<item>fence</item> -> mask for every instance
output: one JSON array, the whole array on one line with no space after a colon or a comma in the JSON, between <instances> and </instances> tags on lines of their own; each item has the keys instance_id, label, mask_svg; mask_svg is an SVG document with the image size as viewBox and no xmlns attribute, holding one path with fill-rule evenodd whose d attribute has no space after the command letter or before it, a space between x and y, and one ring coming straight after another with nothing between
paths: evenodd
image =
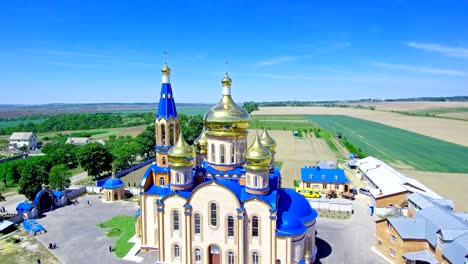
<instances>
[{"instance_id":1,"label":"fence","mask_svg":"<svg viewBox=\"0 0 468 264\"><path fill-rule=\"evenodd\" d=\"M69 200L73 199L79 196L87 191L86 188L87 187L80 187L73 189L69 189L65 190L65 194L68 199Z\"/></svg>"},{"instance_id":2,"label":"fence","mask_svg":"<svg viewBox=\"0 0 468 264\"><path fill-rule=\"evenodd\" d=\"M353 212L353 208L352 203L348 203L342 202L344 203L339 202L335 202L322 200L309 200L310 205L315 209L320 210L325 210L341 212L346 212L351 213Z\"/></svg>"},{"instance_id":3,"label":"fence","mask_svg":"<svg viewBox=\"0 0 468 264\"><path fill-rule=\"evenodd\" d=\"M408 209L406 208L388 207L375 207L375 211L373 212L377 215L388 216L396 216L400 217L403 216L407 217L408 215Z\"/></svg>"},{"instance_id":4,"label":"fence","mask_svg":"<svg viewBox=\"0 0 468 264\"><path fill-rule=\"evenodd\" d=\"M125 176L130 173L143 167L153 162L154 161L154 157L152 157L138 164L132 166L124 170L120 171L117 173L116 174L116 178L120 178ZM101 187L110 176L110 174L102 177L105 179L95 181L98 187Z\"/></svg>"}]
</instances>

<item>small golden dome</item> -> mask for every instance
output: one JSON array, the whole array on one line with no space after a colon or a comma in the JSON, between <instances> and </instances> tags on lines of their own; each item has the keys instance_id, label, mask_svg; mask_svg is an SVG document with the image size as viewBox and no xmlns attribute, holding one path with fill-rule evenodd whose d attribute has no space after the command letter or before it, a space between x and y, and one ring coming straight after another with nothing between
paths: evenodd
<instances>
[{"instance_id":1,"label":"small golden dome","mask_svg":"<svg viewBox=\"0 0 468 264\"><path fill-rule=\"evenodd\" d=\"M164 74L170 74L171 70L165 62L164 65L161 70L161 73Z\"/></svg>"},{"instance_id":2,"label":"small golden dome","mask_svg":"<svg viewBox=\"0 0 468 264\"><path fill-rule=\"evenodd\" d=\"M272 155L270 151L262 145L258 136L257 134L256 137L253 143L247 150L245 154L245 160L247 161L247 165L245 165L249 168L259 167L268 167L269 164L272 158Z\"/></svg>"},{"instance_id":3,"label":"small golden dome","mask_svg":"<svg viewBox=\"0 0 468 264\"><path fill-rule=\"evenodd\" d=\"M180 132L178 142L168 151L169 161L172 167L173 166L186 166L191 164L195 155L195 152L193 148L187 143L183 137L182 132Z\"/></svg>"},{"instance_id":4,"label":"small golden dome","mask_svg":"<svg viewBox=\"0 0 468 264\"><path fill-rule=\"evenodd\" d=\"M223 87L227 87L225 86L230 87L232 84L232 80L229 76L227 72L226 72L224 77L221 82L223 86Z\"/></svg>"},{"instance_id":5,"label":"small golden dome","mask_svg":"<svg viewBox=\"0 0 468 264\"><path fill-rule=\"evenodd\" d=\"M275 141L269 134L266 129L265 129L262 134L260 138L260 141L264 147L268 148L271 151L269 152L273 152L275 149L277 145Z\"/></svg>"},{"instance_id":6,"label":"small golden dome","mask_svg":"<svg viewBox=\"0 0 468 264\"><path fill-rule=\"evenodd\" d=\"M203 129L199 136L194 140L194 146L196 146L200 152L201 153L206 153L206 149L208 144L206 133L206 127L203 127Z\"/></svg>"}]
</instances>

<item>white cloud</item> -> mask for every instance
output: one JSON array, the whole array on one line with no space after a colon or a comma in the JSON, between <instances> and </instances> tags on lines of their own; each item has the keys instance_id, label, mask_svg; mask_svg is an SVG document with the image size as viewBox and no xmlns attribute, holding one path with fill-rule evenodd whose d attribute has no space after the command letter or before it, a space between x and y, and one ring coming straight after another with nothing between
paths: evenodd
<instances>
[{"instance_id":1,"label":"white cloud","mask_svg":"<svg viewBox=\"0 0 468 264\"><path fill-rule=\"evenodd\" d=\"M440 53L442 55L451 57L468 59L468 49L466 48L457 48L444 46L436 44L426 43L425 43L408 42L407 45L411 47L427 51Z\"/></svg>"},{"instance_id":2,"label":"white cloud","mask_svg":"<svg viewBox=\"0 0 468 264\"><path fill-rule=\"evenodd\" d=\"M410 65L402 64L393 64L377 62L373 65L383 68L394 70L400 70L417 73L426 74L439 75L460 76L467 76L468 74L467 72L459 70L451 69L443 69L427 67Z\"/></svg>"},{"instance_id":3,"label":"white cloud","mask_svg":"<svg viewBox=\"0 0 468 264\"><path fill-rule=\"evenodd\" d=\"M293 56L282 56L278 57L275 57L268 60L258 62L258 63L255 64L258 66L269 66L274 65L281 64L293 61L295 61L297 58Z\"/></svg>"}]
</instances>

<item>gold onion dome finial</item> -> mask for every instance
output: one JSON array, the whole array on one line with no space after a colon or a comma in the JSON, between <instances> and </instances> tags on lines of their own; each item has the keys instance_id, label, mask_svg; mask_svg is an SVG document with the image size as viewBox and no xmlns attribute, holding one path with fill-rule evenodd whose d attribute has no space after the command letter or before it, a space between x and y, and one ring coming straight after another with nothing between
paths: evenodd
<instances>
[{"instance_id":1,"label":"gold onion dome finial","mask_svg":"<svg viewBox=\"0 0 468 264\"><path fill-rule=\"evenodd\" d=\"M180 132L178 141L177 142L168 152L169 160L172 165L187 165L191 163L195 154L195 152L193 148L187 143L183 137L182 133Z\"/></svg>"},{"instance_id":2,"label":"gold onion dome finial","mask_svg":"<svg viewBox=\"0 0 468 264\"><path fill-rule=\"evenodd\" d=\"M250 116L247 111L236 104L233 100L230 94L232 79L226 74L222 81L223 89L223 95L219 103L214 106L205 113L204 120L209 135L230 136L244 135L247 133L246 129L248 128Z\"/></svg>"},{"instance_id":3,"label":"gold onion dome finial","mask_svg":"<svg viewBox=\"0 0 468 264\"><path fill-rule=\"evenodd\" d=\"M247 166L254 167L267 167L270 162L272 158L272 155L270 151L262 145L258 136L257 134L253 143L247 150L245 154L245 159L247 162Z\"/></svg>"},{"instance_id":4,"label":"gold onion dome finial","mask_svg":"<svg viewBox=\"0 0 468 264\"><path fill-rule=\"evenodd\" d=\"M231 87L232 83L232 79L229 77L228 72L226 72L224 77L221 82L224 88L225 87Z\"/></svg>"},{"instance_id":5,"label":"gold onion dome finial","mask_svg":"<svg viewBox=\"0 0 468 264\"><path fill-rule=\"evenodd\" d=\"M270 151L274 151L277 145L274 139L271 137L266 129L265 128L260 138L260 141L264 147L268 148Z\"/></svg>"},{"instance_id":6,"label":"gold onion dome finial","mask_svg":"<svg viewBox=\"0 0 468 264\"><path fill-rule=\"evenodd\" d=\"M171 70L168 66L167 63L164 63L163 68L162 66L161 73L164 74L170 74Z\"/></svg>"}]
</instances>

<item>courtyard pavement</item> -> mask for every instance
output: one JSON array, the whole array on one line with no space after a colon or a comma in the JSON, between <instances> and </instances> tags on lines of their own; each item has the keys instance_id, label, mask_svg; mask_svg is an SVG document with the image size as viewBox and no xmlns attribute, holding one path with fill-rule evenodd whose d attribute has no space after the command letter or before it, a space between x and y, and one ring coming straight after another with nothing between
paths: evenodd
<instances>
[{"instance_id":1,"label":"courtyard pavement","mask_svg":"<svg viewBox=\"0 0 468 264\"><path fill-rule=\"evenodd\" d=\"M379 218L368 215L368 207L369 197L361 194L359 194L353 202L354 215L348 220L342 220L322 218L319 216L317 220L317 239L316 243L318 250L316 264L341 263L358 263L381 264L387 264L387 262L370 249L375 245L375 221Z\"/></svg>"},{"instance_id":2,"label":"courtyard pavement","mask_svg":"<svg viewBox=\"0 0 468 264\"><path fill-rule=\"evenodd\" d=\"M45 216L36 220L45 227L47 233L40 235L36 237L44 246L48 247L49 243L57 243L57 248L50 251L63 263L99 263L104 264L109 263L137 263L130 261L125 261L116 257L114 253L109 253L109 246L114 244L115 238L105 237L106 229L98 228L97 224L104 222L118 215L123 215L134 216L138 208L136 203L126 202L102 203L97 195L88 195L78 198L79 204L75 206L71 205L65 207L59 208L45 214ZM140 263L155 263L156 257L155 253L141 253L137 256L144 257L144 260ZM86 204L89 199L91 205Z\"/></svg>"}]
</instances>

